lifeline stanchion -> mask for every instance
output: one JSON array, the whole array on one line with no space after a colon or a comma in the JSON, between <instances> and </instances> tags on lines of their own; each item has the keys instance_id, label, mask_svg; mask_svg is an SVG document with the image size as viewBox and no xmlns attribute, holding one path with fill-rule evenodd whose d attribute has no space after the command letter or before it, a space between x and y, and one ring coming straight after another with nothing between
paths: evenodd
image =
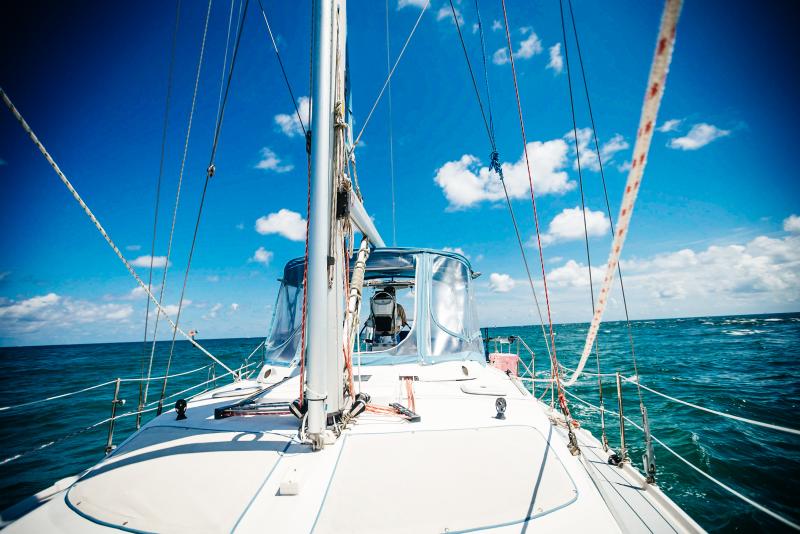
<instances>
[{"instance_id":1,"label":"lifeline stanchion","mask_svg":"<svg viewBox=\"0 0 800 534\"><path fill-rule=\"evenodd\" d=\"M124 404L124 400L119 400L119 394L121 379L117 378L115 381L115 387L114 396L112 401L111 414L109 421L109 430L105 449L105 453L108 454L115 448L113 445L113 436L116 417L116 413L117 405Z\"/></svg>"},{"instance_id":2,"label":"lifeline stanchion","mask_svg":"<svg viewBox=\"0 0 800 534\"><path fill-rule=\"evenodd\" d=\"M620 449L619 453L620 459L620 466L627 459L627 449L625 439L625 423L623 402L621 374L617 371L616 376L616 385L617 389L620 433Z\"/></svg>"}]
</instances>

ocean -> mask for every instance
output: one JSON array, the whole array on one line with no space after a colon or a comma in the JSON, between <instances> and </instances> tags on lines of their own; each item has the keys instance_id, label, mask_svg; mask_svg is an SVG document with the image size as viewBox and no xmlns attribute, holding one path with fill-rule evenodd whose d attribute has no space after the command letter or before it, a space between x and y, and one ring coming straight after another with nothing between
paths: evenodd
<instances>
[{"instance_id":1,"label":"ocean","mask_svg":"<svg viewBox=\"0 0 800 534\"><path fill-rule=\"evenodd\" d=\"M636 321L632 325L641 383L669 395L713 409L787 427L800 428L796 418L800 404L800 313L750 316L707 317ZM692 409L643 391L652 434L704 471L757 502L794 521L800 522L795 486L800 477L800 436L761 428ZM71 476L102 459L108 435L108 423L84 430L110 416L115 384L109 384L86 393L18 409L0 410L0 510L64 477ZM109 381L140 376L143 343L112 343L108 344L0 348L0 407L15 405ZM708 531L786 530L785 526L738 499L689 468L656 443L657 484ZM623 321L602 324L599 336L601 372L633 376L627 328ZM556 345L560 363L573 368L583 345L587 324L556 325ZM263 339L202 340L204 346L230 366L239 366ZM549 365L540 326L489 328L489 335L520 335L537 354L533 363L538 373L544 373ZM184 340L177 343L171 373L178 373L207 366L210 361ZM600 437L599 412L568 396L569 408L581 425ZM208 368L169 380L167 396L213 378ZM569 391L592 404L598 404L598 384L595 376L583 376ZM641 424L635 383L623 384L624 415ZM118 407L118 415L136 408L140 388L137 382L122 382L119 397L126 403ZM644 436L628 423L625 434L633 463L640 467ZM616 411L618 401L613 377L603 377L605 408ZM118 419L113 433L116 445L135 429L135 417ZM606 431L611 447L619 446L619 418L606 413ZM169 343L158 343L153 375L163 375ZM147 399L157 401L162 384L153 382ZM594 355L585 369L596 372ZM179 396L203 390L202 386ZM176 396L165 404L173 406Z\"/></svg>"}]
</instances>

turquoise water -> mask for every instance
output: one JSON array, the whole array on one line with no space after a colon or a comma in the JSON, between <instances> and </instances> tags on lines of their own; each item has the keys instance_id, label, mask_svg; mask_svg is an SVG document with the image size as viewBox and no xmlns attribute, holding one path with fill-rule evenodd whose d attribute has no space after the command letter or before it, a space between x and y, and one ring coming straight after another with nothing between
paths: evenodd
<instances>
[{"instance_id":1,"label":"turquoise water","mask_svg":"<svg viewBox=\"0 0 800 534\"><path fill-rule=\"evenodd\" d=\"M633 328L642 383L676 397L725 412L795 428L800 427L796 417L800 403L800 314L635 321ZM696 465L742 493L799 523L795 483L800 479L800 437L747 425L677 405L644 391L653 434ZM0 465L0 509L102 459L109 427L105 424L36 451L37 447L110 416L113 384L81 395L18 410L0 411L0 462L23 455ZM139 377L142 343L105 344L14 348L0 348L0 407L70 391L120 377ZM714 531L783 530L782 525L702 478L656 444L657 480L662 489L704 527ZM625 323L609 323L600 327L601 371L633 374ZM260 343L260 339L204 340L204 346L231 366L237 366ZM556 343L561 363L574 367L588 325L558 325ZM535 368L543 372L548 365L541 333L538 327L490 328L490 335L520 334L536 352ZM178 342L172 372L187 371L208 364L207 359L185 342ZM597 412L568 397L573 415L598 437L601 432ZM570 391L597 405L598 390L596 377L584 377ZM208 379L206 370L169 380L168 395ZM625 415L640 423L635 385L624 384ZM625 432L635 465L641 465L642 435L628 424ZM138 397L137 383L123 383L120 396L127 401L121 412L135 408ZM113 439L117 444L134 429L134 417L118 420ZM604 378L605 407L616 410L617 398L613 379ZM606 416L607 436L612 447L618 444L618 417ZM162 375L168 344L159 344L154 374ZM158 399L161 383L153 385L149 399ZM586 370L597 370L593 357Z\"/></svg>"}]
</instances>

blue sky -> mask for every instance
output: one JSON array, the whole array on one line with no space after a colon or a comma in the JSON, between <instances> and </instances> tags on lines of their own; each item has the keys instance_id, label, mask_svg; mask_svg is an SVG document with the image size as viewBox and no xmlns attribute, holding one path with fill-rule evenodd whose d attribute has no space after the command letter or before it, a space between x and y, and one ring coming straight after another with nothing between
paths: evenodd
<instances>
[{"instance_id":1,"label":"blue sky","mask_svg":"<svg viewBox=\"0 0 800 534\"><path fill-rule=\"evenodd\" d=\"M795 160L797 43L792 32L798 20L796 7L689 1L684 8L672 65L643 184L623 258L633 318L791 311L800 309L800 195ZM8 6L0 26L0 83L128 258L149 255L174 6L159 2L54 4L29 2ZM283 263L302 254L306 191L304 142L290 118L293 110L255 2L250 4L240 52L189 281L182 324L206 337L265 335ZM488 164L489 148L447 3L433 0L394 77L392 94L398 245L459 248L478 270L479 315L486 326L533 323L530 296L507 212L497 195L496 182L479 171ZM0 345L138 340L142 337L145 301L128 274L6 109L0 115ZM557 1L520 2L507 1L542 227L547 233L545 255L556 321L587 321L591 315L583 237L574 231L580 215L565 67L557 68L563 47ZM575 0L574 4L614 217L617 213L660 16L659 2L595 2ZM176 305L211 145L231 2L214 1L181 198L165 304ZM499 1L481 1L498 145L526 239L533 234L532 213L520 161L522 151L509 64L504 62L505 35L493 22L502 20ZM207 3L182 2L156 255L164 257ZM350 1L350 61L357 128L372 104L386 74L384 2ZM392 232L386 101L369 124L357 153L358 172L368 210L389 242ZM264 2L297 98L308 97L309 4ZM596 160L582 153L594 268L604 267L610 241ZM394 58L420 11L414 0L390 0L391 53ZM480 53L473 2L457 3L473 65L479 66ZM572 37L568 32L579 129L589 127ZM622 316L616 289L606 314L611 320ZM146 276L146 260L136 269Z\"/></svg>"}]
</instances>

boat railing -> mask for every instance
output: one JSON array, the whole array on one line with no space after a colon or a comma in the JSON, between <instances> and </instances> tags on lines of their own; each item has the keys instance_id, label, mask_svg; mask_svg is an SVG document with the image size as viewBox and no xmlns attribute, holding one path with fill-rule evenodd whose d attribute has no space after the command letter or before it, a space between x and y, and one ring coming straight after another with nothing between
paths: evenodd
<instances>
[{"instance_id":1,"label":"boat railing","mask_svg":"<svg viewBox=\"0 0 800 534\"><path fill-rule=\"evenodd\" d=\"M72 391L22 403L0 407L0 415L19 410L23 411L43 404L84 395L95 390L113 385L113 396L111 402L111 413L109 417L78 429L7 458L0 460L0 467L73 438L104 425L108 425L108 435L105 442L105 452L108 453L114 450L114 427L118 420L157 411L159 402L167 401L194 391L185 399L190 400L216 387L217 381L230 376L235 380L249 377L258 370L260 360L248 361L261 345L260 344L236 370L217 375L215 363L174 374L149 378L150 382L186 376L206 371L206 379L167 396L162 400L156 400L145 403L138 409L118 413L118 408L125 405L125 399L120 397L120 385L127 383L140 383L147 382L148 378L119 378ZM196 391L199 387L203 390Z\"/></svg>"},{"instance_id":2,"label":"boat railing","mask_svg":"<svg viewBox=\"0 0 800 534\"><path fill-rule=\"evenodd\" d=\"M626 423L630 424L694 471L735 497L776 520L796 530L800 530L800 525L766 506L755 501L711 475L685 458L663 441L651 433L648 428L633 421L620 410L616 411L595 405L574 393L570 388L564 387L562 382L562 388L567 395L587 406L599 414L603 412L619 418L621 439L624 440L624 428ZM584 370L583 374L594 377L619 379L620 385L617 389L618 404L622 405L622 383L635 384L643 390L677 404L720 417L747 424L794 435L800 435L800 430L724 412L699 405L667 394L641 383L634 377L627 377L617 373L595 373ZM554 379L550 377L539 377L520 359L526 372L515 378L526 384L530 384L530 391L535 395L535 384L540 383L548 384L538 398L540 402L549 390L551 394L551 409L554 405ZM531 368L534 361L533 352L519 336L507 336L506 339L519 340L531 355ZM575 370L559 364L560 371L566 374ZM624 459L626 453L624 442L619 451Z\"/></svg>"}]
</instances>

